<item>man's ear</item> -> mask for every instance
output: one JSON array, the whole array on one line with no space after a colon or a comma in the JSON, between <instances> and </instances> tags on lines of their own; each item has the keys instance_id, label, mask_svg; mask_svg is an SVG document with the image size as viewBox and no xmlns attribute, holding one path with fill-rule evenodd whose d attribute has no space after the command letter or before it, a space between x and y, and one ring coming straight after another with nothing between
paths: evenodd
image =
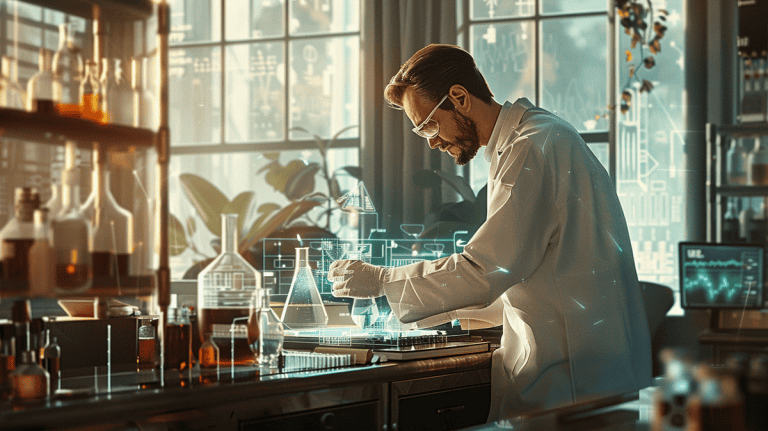
<instances>
[{"instance_id":1,"label":"man's ear","mask_svg":"<svg viewBox=\"0 0 768 431\"><path fill-rule=\"evenodd\" d=\"M461 85L456 84L452 86L449 90L449 97L454 106L460 113L465 114L469 112L471 108L471 100L469 92Z\"/></svg>"}]
</instances>

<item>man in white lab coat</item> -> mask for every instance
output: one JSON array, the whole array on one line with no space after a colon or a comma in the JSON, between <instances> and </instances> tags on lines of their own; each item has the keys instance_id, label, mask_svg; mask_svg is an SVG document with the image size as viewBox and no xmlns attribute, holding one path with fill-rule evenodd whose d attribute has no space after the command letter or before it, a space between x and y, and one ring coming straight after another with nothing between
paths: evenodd
<instances>
[{"instance_id":1,"label":"man in white lab coat","mask_svg":"<svg viewBox=\"0 0 768 431\"><path fill-rule=\"evenodd\" d=\"M450 153L460 165L468 162L483 145L489 165L487 218L461 253L392 269L349 260L334 262L328 272L335 296L363 298L386 295L395 316L403 322L438 323L484 311L488 321L504 325L501 347L493 353L492 402L489 421L637 390L651 384L650 339L626 223L611 178L570 124L524 99L498 104L470 55L459 47L431 44L415 54L390 81L385 94L390 104L403 109L415 126L414 131L428 140L430 147Z\"/></svg>"}]
</instances>

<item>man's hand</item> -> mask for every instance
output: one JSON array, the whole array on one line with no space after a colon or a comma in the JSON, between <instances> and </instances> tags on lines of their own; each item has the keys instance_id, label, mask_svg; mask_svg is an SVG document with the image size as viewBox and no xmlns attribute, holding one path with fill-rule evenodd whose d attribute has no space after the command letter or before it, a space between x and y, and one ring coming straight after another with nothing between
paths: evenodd
<instances>
[{"instance_id":1,"label":"man's hand","mask_svg":"<svg viewBox=\"0 0 768 431\"><path fill-rule=\"evenodd\" d=\"M334 297L371 298L382 296L384 295L383 284L388 277L389 270L385 268L369 264L359 260L340 260L332 263L329 268L327 277L329 281L333 282L332 293Z\"/></svg>"}]
</instances>

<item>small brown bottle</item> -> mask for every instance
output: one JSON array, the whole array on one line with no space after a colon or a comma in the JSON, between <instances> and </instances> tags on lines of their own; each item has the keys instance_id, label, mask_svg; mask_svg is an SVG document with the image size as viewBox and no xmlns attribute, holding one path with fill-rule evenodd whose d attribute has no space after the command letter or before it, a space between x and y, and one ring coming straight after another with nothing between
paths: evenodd
<instances>
[{"instance_id":1,"label":"small brown bottle","mask_svg":"<svg viewBox=\"0 0 768 431\"><path fill-rule=\"evenodd\" d=\"M11 388L11 396L14 401L30 401L44 399L50 395L50 377L47 371L40 367L35 360L35 354L31 351L23 351L21 357L21 363L17 365L15 370L10 374Z\"/></svg>"}]
</instances>

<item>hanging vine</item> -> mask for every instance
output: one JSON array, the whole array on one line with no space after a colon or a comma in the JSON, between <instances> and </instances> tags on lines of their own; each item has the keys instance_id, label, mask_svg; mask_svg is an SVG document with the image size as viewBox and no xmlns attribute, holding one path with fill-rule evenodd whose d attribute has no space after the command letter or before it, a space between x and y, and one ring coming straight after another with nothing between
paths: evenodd
<instances>
[{"instance_id":1,"label":"hanging vine","mask_svg":"<svg viewBox=\"0 0 768 431\"><path fill-rule=\"evenodd\" d=\"M614 0L620 19L620 24L625 28L625 33L631 37L631 48L625 51L626 60L629 70L629 75L626 83L623 87L620 108L622 113L628 112L632 101L632 94L629 88L632 82L640 82L640 92L650 92L653 88L653 84L648 79L643 79L639 76L644 70L653 68L656 64L655 56L661 51L661 41L667 29L666 22L668 12L664 8L654 11L652 0L646 0L642 2L631 0ZM634 56L632 51L639 47L639 56ZM636 62L632 62L635 58L639 58ZM647 2L647 7L642 4Z\"/></svg>"}]
</instances>

